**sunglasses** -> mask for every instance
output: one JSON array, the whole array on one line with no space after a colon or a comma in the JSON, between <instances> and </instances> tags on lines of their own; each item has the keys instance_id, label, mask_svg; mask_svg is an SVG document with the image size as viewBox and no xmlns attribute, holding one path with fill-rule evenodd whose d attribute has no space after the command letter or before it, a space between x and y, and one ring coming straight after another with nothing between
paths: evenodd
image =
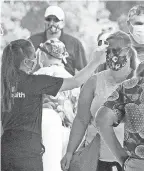
<instances>
[{"instance_id":1,"label":"sunglasses","mask_svg":"<svg viewBox=\"0 0 144 171\"><path fill-rule=\"evenodd\" d=\"M104 45L109 46L109 42L108 41L100 40L98 42L98 46L100 46Z\"/></svg>"},{"instance_id":2,"label":"sunglasses","mask_svg":"<svg viewBox=\"0 0 144 171\"><path fill-rule=\"evenodd\" d=\"M54 21L55 22L59 22L60 20L56 17L48 17L44 19L46 20L45 21L49 22Z\"/></svg>"},{"instance_id":3,"label":"sunglasses","mask_svg":"<svg viewBox=\"0 0 144 171\"><path fill-rule=\"evenodd\" d=\"M112 56L110 57L117 56L121 56L122 57L128 54L129 50L129 47L124 47L126 48L116 48L118 49L112 48L108 48L106 52L108 56ZM123 55L119 55L123 52L124 54Z\"/></svg>"}]
</instances>

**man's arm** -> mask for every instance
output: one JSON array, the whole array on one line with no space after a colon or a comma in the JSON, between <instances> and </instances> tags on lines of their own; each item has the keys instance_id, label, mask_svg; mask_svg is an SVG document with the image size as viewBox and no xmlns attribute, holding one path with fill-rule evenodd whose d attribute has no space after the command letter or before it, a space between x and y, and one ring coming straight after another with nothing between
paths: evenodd
<instances>
[{"instance_id":1,"label":"man's arm","mask_svg":"<svg viewBox=\"0 0 144 171\"><path fill-rule=\"evenodd\" d=\"M32 42L35 48L36 51L37 49L40 44L40 43L44 43L45 40L44 35L45 37L44 32L41 32L30 36L28 39L28 40Z\"/></svg>"},{"instance_id":2,"label":"man's arm","mask_svg":"<svg viewBox=\"0 0 144 171\"><path fill-rule=\"evenodd\" d=\"M36 51L37 50L39 45L41 45L39 44L44 42L44 32L40 32L42 33L39 33L32 35L27 39L31 42L32 42L33 46L34 44L35 50ZM39 57L37 57L37 64L34 69L33 72L33 73L39 70L40 68L39 61Z\"/></svg>"},{"instance_id":3,"label":"man's arm","mask_svg":"<svg viewBox=\"0 0 144 171\"><path fill-rule=\"evenodd\" d=\"M77 39L77 43L75 45L75 57L74 55L75 59L75 69L79 71L85 67L87 65L88 61L86 57L85 51L83 46L81 42L78 40Z\"/></svg>"},{"instance_id":4,"label":"man's arm","mask_svg":"<svg viewBox=\"0 0 144 171\"><path fill-rule=\"evenodd\" d=\"M105 142L108 146L117 159L122 166L124 162L128 155L122 147L115 134L113 127L113 125L118 123L118 116L114 111L109 108L104 106L105 107L101 107L98 111L96 119L96 124L101 135Z\"/></svg>"}]
</instances>

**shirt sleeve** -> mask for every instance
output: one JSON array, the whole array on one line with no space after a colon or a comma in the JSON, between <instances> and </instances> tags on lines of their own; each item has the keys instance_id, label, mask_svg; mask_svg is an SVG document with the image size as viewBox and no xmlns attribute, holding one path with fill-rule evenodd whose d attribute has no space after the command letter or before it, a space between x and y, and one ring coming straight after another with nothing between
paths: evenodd
<instances>
[{"instance_id":1,"label":"shirt sleeve","mask_svg":"<svg viewBox=\"0 0 144 171\"><path fill-rule=\"evenodd\" d=\"M81 42L79 41L77 41L76 47L75 50L76 48L75 53L75 67L77 70L81 70L82 69L87 65L87 61L84 48Z\"/></svg>"},{"instance_id":2,"label":"shirt sleeve","mask_svg":"<svg viewBox=\"0 0 144 171\"><path fill-rule=\"evenodd\" d=\"M104 106L110 109L114 112L117 117L117 122L112 125L115 126L116 126L123 120L125 112L125 107L124 109L125 105L124 102L123 98L124 99L122 91L122 86L119 86L112 94L112 95L108 97L106 103L105 101Z\"/></svg>"},{"instance_id":3,"label":"shirt sleeve","mask_svg":"<svg viewBox=\"0 0 144 171\"><path fill-rule=\"evenodd\" d=\"M46 94L54 96L56 96L58 92L61 87L63 82L63 78L53 77L46 75L28 75L26 80L25 81L24 85L23 83L24 90L26 93L31 94L36 94L34 95L42 94Z\"/></svg>"}]
</instances>

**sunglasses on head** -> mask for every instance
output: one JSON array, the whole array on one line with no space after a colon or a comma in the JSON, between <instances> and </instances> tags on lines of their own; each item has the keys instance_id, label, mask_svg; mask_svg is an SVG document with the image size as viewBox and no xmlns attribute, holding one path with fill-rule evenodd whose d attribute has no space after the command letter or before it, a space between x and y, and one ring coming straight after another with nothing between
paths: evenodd
<instances>
[{"instance_id":1,"label":"sunglasses on head","mask_svg":"<svg viewBox=\"0 0 144 171\"><path fill-rule=\"evenodd\" d=\"M106 45L109 46L109 42L108 41L100 40L98 42L98 46Z\"/></svg>"}]
</instances>

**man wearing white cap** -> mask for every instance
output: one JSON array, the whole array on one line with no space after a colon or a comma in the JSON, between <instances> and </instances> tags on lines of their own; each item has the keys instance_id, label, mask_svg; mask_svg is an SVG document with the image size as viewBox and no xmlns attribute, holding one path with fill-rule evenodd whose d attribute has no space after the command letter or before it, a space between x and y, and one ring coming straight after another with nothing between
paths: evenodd
<instances>
[{"instance_id":1,"label":"man wearing white cap","mask_svg":"<svg viewBox=\"0 0 144 171\"><path fill-rule=\"evenodd\" d=\"M65 25L65 15L63 11L60 7L56 6L49 6L46 10L44 15L45 21L45 31L31 36L29 39L31 40L35 47L36 50L40 44L41 43L43 43L52 38L57 38L64 43L69 54L69 56L67 59L67 64L65 64L65 67L68 72L73 75L75 75L75 71L78 70L80 70L86 66L87 62L85 55L84 49L80 41L77 39L63 32L63 29ZM37 66L37 69L39 69L39 66Z\"/></svg>"}]
</instances>

